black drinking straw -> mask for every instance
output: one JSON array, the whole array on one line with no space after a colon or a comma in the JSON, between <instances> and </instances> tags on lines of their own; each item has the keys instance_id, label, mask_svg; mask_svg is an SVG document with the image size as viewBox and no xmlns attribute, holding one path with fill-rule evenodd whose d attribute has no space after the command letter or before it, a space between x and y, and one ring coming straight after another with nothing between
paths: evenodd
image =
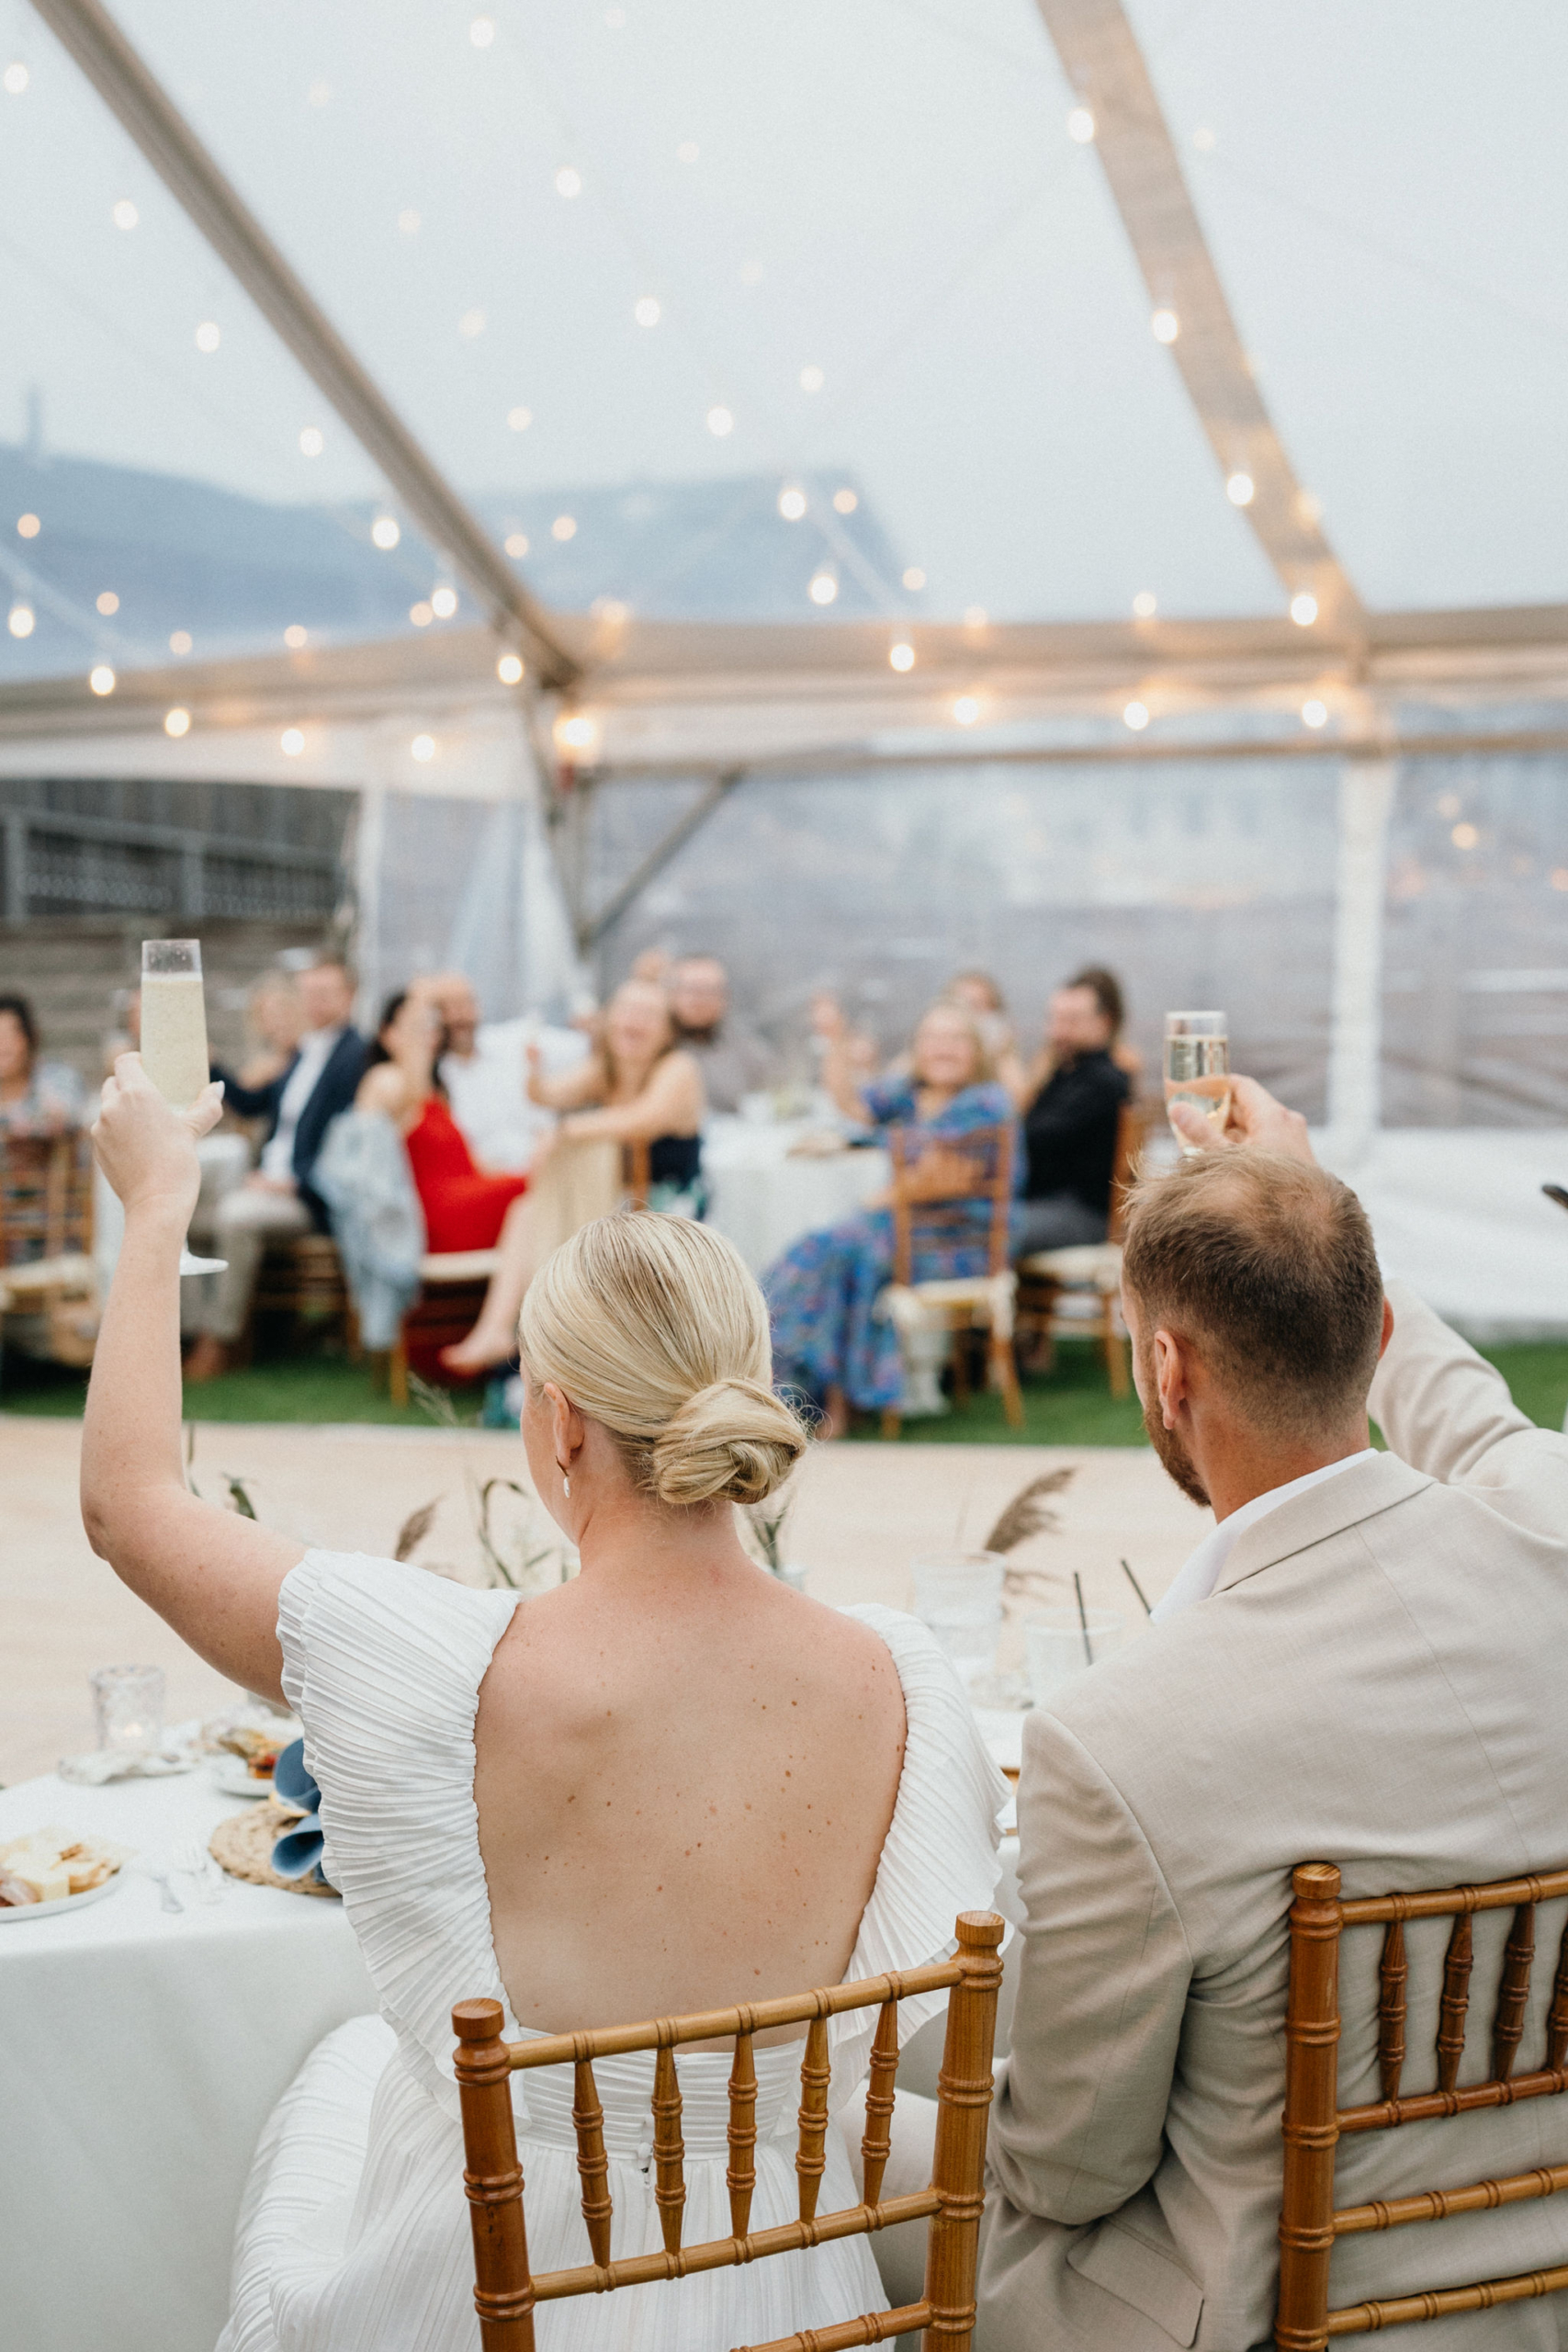
<instances>
[{"instance_id":1,"label":"black drinking straw","mask_svg":"<svg viewBox=\"0 0 1568 2352\"><path fill-rule=\"evenodd\" d=\"M1086 1663L1092 1666L1094 1659L1079 1573L1074 1570L1073 1579L1081 1630Z\"/></svg>"},{"instance_id":2,"label":"black drinking straw","mask_svg":"<svg viewBox=\"0 0 1568 2352\"><path fill-rule=\"evenodd\" d=\"M1122 1558L1120 1564L1146 1615L1152 1616L1152 1609L1127 1560Z\"/></svg>"}]
</instances>

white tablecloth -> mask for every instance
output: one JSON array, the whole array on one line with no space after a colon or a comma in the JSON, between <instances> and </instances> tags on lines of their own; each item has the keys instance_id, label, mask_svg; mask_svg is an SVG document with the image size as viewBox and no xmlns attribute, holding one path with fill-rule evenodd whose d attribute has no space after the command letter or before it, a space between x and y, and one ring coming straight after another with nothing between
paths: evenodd
<instances>
[{"instance_id":1,"label":"white tablecloth","mask_svg":"<svg viewBox=\"0 0 1568 2352\"><path fill-rule=\"evenodd\" d=\"M878 1148L852 1148L826 1157L790 1157L790 1148L806 1130L799 1125L767 1125L734 1118L716 1118L705 1132L703 1163L712 1195L707 1222L732 1240L752 1271L760 1274L800 1235L840 1221L889 1184L890 1166L886 1154Z\"/></svg>"},{"instance_id":2,"label":"white tablecloth","mask_svg":"<svg viewBox=\"0 0 1568 2352\"><path fill-rule=\"evenodd\" d=\"M77 1913L0 1924L0 2343L28 2352L211 2352L226 2313L233 2225L253 2152L265 2117L310 2049L332 2027L378 2006L341 1904L231 1882L218 1905L199 1905L186 1880L174 1879L185 1913L164 1914L154 1883L132 1861L114 1893ZM43 1777L0 1792L0 1839L53 1822L130 1844L164 1868L181 1846L200 1840L244 1802L217 1791L206 1763L187 1776L87 1789Z\"/></svg>"}]
</instances>

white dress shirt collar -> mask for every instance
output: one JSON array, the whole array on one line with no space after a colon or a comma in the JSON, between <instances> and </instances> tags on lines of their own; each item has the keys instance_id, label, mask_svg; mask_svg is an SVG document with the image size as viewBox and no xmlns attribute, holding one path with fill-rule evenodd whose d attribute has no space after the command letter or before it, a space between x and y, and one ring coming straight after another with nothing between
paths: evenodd
<instances>
[{"instance_id":1,"label":"white dress shirt collar","mask_svg":"<svg viewBox=\"0 0 1568 2352\"><path fill-rule=\"evenodd\" d=\"M1153 1622L1164 1623L1213 1592L1233 1546L1241 1533L1283 1503L1364 1461L1377 1458L1375 1449L1368 1447L1255 1497L1218 1523L1199 1544L1163 1598L1151 1611Z\"/></svg>"}]
</instances>

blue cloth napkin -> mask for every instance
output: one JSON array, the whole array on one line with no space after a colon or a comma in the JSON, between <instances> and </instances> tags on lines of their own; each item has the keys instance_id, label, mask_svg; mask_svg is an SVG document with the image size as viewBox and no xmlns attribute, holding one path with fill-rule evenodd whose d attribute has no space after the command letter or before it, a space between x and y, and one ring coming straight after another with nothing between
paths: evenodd
<instances>
[{"instance_id":1,"label":"blue cloth napkin","mask_svg":"<svg viewBox=\"0 0 1568 2352\"><path fill-rule=\"evenodd\" d=\"M302 1737L279 1751L272 1778L277 1797L304 1809L304 1817L276 1840L271 1854L272 1867L279 1876L296 1881L312 1877L321 1884L330 1884L321 1864L325 1836L318 1819L321 1791L304 1764Z\"/></svg>"}]
</instances>

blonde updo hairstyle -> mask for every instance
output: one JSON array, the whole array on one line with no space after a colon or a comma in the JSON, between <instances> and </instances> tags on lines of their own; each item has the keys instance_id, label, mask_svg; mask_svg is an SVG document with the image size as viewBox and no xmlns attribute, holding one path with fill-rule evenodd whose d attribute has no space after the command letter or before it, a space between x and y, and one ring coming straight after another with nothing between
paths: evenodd
<instances>
[{"instance_id":1,"label":"blonde updo hairstyle","mask_svg":"<svg viewBox=\"0 0 1568 2352\"><path fill-rule=\"evenodd\" d=\"M720 1498L745 1505L760 1502L783 1482L806 1449L807 1432L799 1419L772 1392L770 1326L762 1294L732 1244L693 1220L645 1211L623 1211L585 1225L551 1255L527 1289L520 1321L520 1355L530 1389L553 1382L581 1414L607 1429L643 1490L669 1507L689 1507Z\"/></svg>"}]
</instances>

